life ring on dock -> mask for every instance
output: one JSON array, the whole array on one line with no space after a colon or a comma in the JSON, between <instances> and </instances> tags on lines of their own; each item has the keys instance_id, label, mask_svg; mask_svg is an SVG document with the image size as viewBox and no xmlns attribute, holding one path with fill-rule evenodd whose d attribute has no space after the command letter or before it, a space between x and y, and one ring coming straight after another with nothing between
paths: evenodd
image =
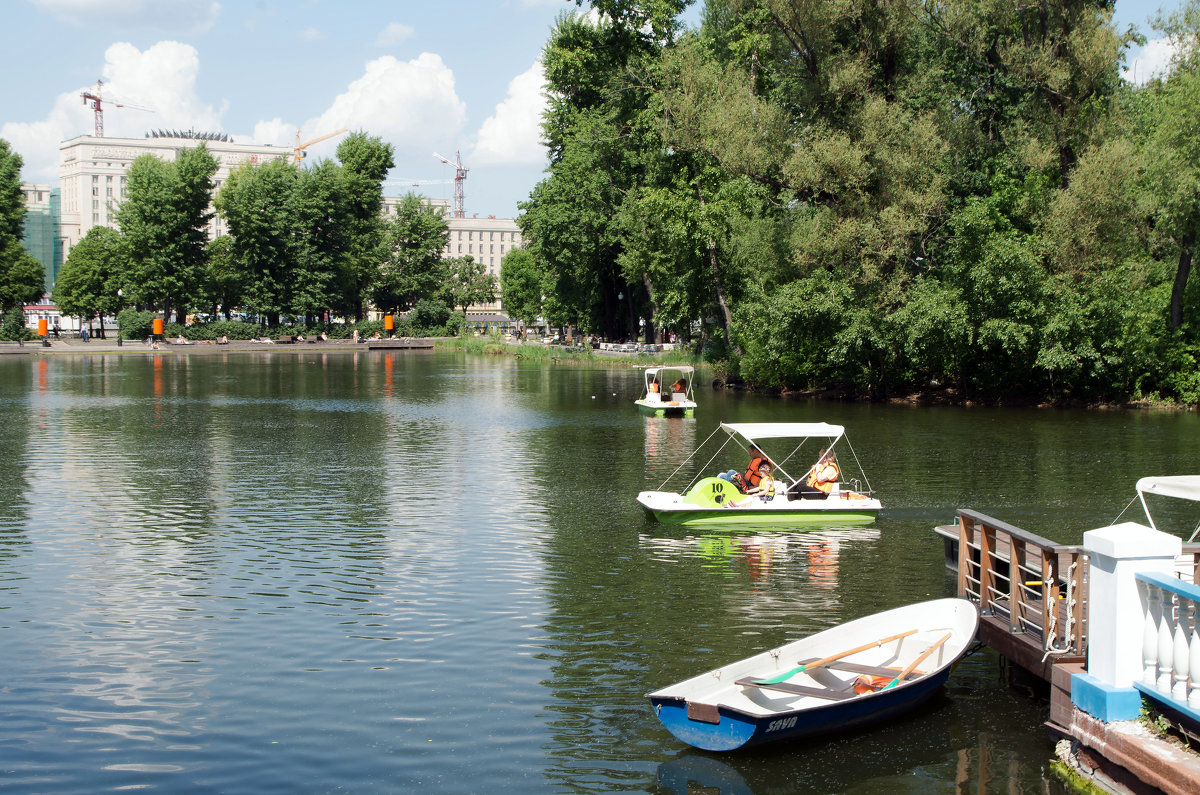
<instances>
[{"instance_id":1,"label":"life ring on dock","mask_svg":"<svg viewBox=\"0 0 1200 795\"><path fill-rule=\"evenodd\" d=\"M864 694L876 692L884 688L894 680L894 677L879 676L863 674L857 677L853 686L854 691L858 694ZM897 673L901 672L897 669Z\"/></svg>"}]
</instances>

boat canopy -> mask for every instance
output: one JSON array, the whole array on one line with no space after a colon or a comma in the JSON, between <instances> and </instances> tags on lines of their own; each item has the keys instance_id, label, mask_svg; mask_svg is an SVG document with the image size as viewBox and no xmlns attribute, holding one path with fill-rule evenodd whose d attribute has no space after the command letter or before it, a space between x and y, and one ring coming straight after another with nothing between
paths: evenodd
<instances>
[{"instance_id":1,"label":"boat canopy","mask_svg":"<svg viewBox=\"0 0 1200 795\"><path fill-rule=\"evenodd\" d=\"M825 423L722 423L721 427L728 433L739 435L752 442L763 439L778 439L789 438L794 439L814 437L819 438L839 439L844 433L844 427Z\"/></svg>"},{"instance_id":2,"label":"boat canopy","mask_svg":"<svg viewBox=\"0 0 1200 795\"><path fill-rule=\"evenodd\" d=\"M676 366L668 365L663 365L658 367L646 368L645 371L647 378L651 378L661 372L665 371L678 372L684 375L691 375L694 371L694 367L683 365Z\"/></svg>"},{"instance_id":3,"label":"boat canopy","mask_svg":"<svg viewBox=\"0 0 1200 795\"><path fill-rule=\"evenodd\" d=\"M1139 494L1153 494L1200 502L1200 476L1192 476L1175 476L1147 477L1137 480L1136 488Z\"/></svg>"}]
</instances>

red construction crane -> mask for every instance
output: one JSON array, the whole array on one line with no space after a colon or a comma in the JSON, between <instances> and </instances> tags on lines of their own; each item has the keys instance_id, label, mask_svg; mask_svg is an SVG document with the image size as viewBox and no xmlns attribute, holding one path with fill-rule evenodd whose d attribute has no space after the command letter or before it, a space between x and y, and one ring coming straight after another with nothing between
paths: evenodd
<instances>
[{"instance_id":1,"label":"red construction crane","mask_svg":"<svg viewBox=\"0 0 1200 795\"><path fill-rule=\"evenodd\" d=\"M456 151L456 158L454 162L434 151L433 156L445 164L454 166L456 170L454 182L453 217L465 218L464 201L464 183L469 169L462 164L460 153Z\"/></svg>"},{"instance_id":2,"label":"red construction crane","mask_svg":"<svg viewBox=\"0 0 1200 795\"><path fill-rule=\"evenodd\" d=\"M101 95L103 82L98 79L94 94L88 91L80 92L84 105L88 105L94 112L94 119L95 137L104 137L103 112L103 101ZM122 103L110 100L109 105L117 107L153 112L151 109L128 103Z\"/></svg>"}]
</instances>

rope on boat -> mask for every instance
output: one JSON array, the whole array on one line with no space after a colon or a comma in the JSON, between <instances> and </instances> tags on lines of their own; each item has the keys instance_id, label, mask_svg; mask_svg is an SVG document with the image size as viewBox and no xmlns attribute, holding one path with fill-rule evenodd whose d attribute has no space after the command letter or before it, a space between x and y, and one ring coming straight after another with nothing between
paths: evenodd
<instances>
[{"instance_id":1,"label":"rope on boat","mask_svg":"<svg viewBox=\"0 0 1200 795\"><path fill-rule=\"evenodd\" d=\"M699 445L694 449L693 453L686 458L660 485L658 489L660 492L672 478L685 466L694 458L696 454L721 429L719 424L716 429ZM685 494L696 481L694 478L683 491ZM717 451L718 454L724 446L723 444ZM712 458L709 462L711 465ZM705 471L701 468L701 472Z\"/></svg>"}]
</instances>

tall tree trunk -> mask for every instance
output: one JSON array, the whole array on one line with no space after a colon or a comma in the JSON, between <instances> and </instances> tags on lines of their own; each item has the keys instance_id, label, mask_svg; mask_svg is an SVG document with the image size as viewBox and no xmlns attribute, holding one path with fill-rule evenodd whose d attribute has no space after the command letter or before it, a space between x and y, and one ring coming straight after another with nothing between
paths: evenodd
<instances>
[{"instance_id":1,"label":"tall tree trunk","mask_svg":"<svg viewBox=\"0 0 1200 795\"><path fill-rule=\"evenodd\" d=\"M646 343L661 343L661 328L656 331L657 327L655 322L658 312L658 308L654 296L652 282L648 274L643 273L643 286L645 290L650 311L650 315L647 319L647 324Z\"/></svg>"},{"instance_id":2,"label":"tall tree trunk","mask_svg":"<svg viewBox=\"0 0 1200 795\"><path fill-rule=\"evenodd\" d=\"M1172 331L1178 330L1183 322L1183 298L1192 263L1192 255L1191 248L1195 241L1194 235L1185 235L1181 242L1181 249L1170 299L1169 324Z\"/></svg>"},{"instance_id":3,"label":"tall tree trunk","mask_svg":"<svg viewBox=\"0 0 1200 795\"><path fill-rule=\"evenodd\" d=\"M731 332L732 322L731 313L724 292L722 275L717 255L715 242L711 237L706 240L709 262L713 276L714 289L727 342L732 340ZM702 192L698 191L698 195L702 210L706 205ZM739 346L734 346L735 352L741 357L742 351Z\"/></svg>"}]
</instances>

